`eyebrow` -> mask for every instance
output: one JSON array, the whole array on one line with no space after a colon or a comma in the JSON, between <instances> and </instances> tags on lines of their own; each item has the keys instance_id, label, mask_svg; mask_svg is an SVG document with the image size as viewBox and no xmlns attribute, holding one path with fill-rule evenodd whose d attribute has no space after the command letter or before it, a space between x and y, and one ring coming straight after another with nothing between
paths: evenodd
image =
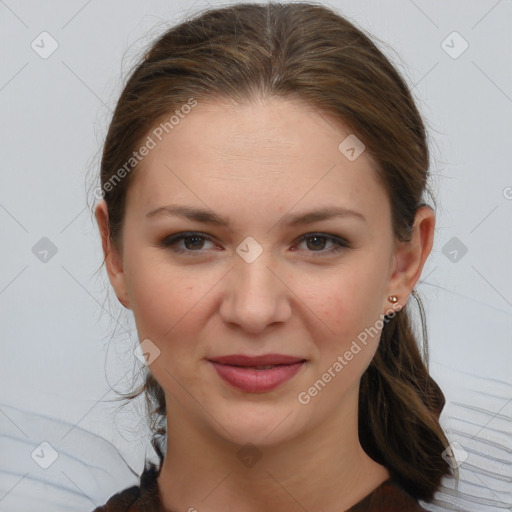
<instances>
[{"instance_id":1,"label":"eyebrow","mask_svg":"<svg viewBox=\"0 0 512 512\"><path fill-rule=\"evenodd\" d=\"M162 214L186 218L195 221L218 226L229 227L229 221L206 209L192 207L179 205L168 205L157 208L146 213L146 217L150 218ZM361 213L351 209L340 207L327 207L292 215L286 214L281 221L290 226L294 226L307 224L339 217L352 217L366 222L365 217Z\"/></svg>"}]
</instances>

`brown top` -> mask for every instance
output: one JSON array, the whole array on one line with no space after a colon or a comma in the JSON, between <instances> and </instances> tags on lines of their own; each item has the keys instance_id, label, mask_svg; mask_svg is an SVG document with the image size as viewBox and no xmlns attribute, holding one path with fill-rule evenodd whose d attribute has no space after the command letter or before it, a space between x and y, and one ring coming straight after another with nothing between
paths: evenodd
<instances>
[{"instance_id":1,"label":"brown top","mask_svg":"<svg viewBox=\"0 0 512 512\"><path fill-rule=\"evenodd\" d=\"M151 462L140 477L140 485L128 488L112 496L105 505L97 508L92 512L166 512L160 502L157 479L160 470ZM383 483L371 493L358 503L352 507L346 512L427 512L406 492L390 479Z\"/></svg>"}]
</instances>

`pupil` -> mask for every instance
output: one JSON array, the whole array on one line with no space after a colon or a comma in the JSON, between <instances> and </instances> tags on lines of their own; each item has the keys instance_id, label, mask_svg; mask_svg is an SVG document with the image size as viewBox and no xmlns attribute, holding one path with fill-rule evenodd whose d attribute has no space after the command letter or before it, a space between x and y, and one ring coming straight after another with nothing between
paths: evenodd
<instances>
[{"instance_id":1,"label":"pupil","mask_svg":"<svg viewBox=\"0 0 512 512\"><path fill-rule=\"evenodd\" d=\"M318 236L313 236L308 238L308 248L323 248L325 241L324 237ZM312 245L314 246L310 247L309 245L309 241L312 241L310 240L315 240L318 242L320 239L320 243L318 246L318 243ZM323 244L322 242L323 240Z\"/></svg>"},{"instance_id":2,"label":"pupil","mask_svg":"<svg viewBox=\"0 0 512 512\"><path fill-rule=\"evenodd\" d=\"M196 248L201 245L201 237L197 236L190 236L192 237L188 237L185 241L185 245L187 246L187 249ZM191 239L192 240L196 241L194 243L190 243Z\"/></svg>"}]
</instances>

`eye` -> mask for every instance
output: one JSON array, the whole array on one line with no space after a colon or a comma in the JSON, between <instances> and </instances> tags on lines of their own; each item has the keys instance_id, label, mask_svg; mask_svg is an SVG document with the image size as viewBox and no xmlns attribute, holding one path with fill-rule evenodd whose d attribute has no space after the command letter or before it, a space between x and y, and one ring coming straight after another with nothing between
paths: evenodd
<instances>
[{"instance_id":1,"label":"eye","mask_svg":"<svg viewBox=\"0 0 512 512\"><path fill-rule=\"evenodd\" d=\"M305 243L307 248L307 252L313 253L317 253L312 256L323 256L336 253L342 250L350 247L350 244L345 240L339 237L332 235L321 233L309 233L301 237L299 244ZM326 250L324 249L328 243L332 244L330 249ZM295 252L295 249L291 250Z\"/></svg>"},{"instance_id":2,"label":"eye","mask_svg":"<svg viewBox=\"0 0 512 512\"><path fill-rule=\"evenodd\" d=\"M181 254L182 253L201 253L204 246L205 242L213 243L210 237L201 233L191 232L179 233L164 238L160 243L161 246L165 248L170 248L173 252ZM184 245L180 245L182 241Z\"/></svg>"}]
</instances>

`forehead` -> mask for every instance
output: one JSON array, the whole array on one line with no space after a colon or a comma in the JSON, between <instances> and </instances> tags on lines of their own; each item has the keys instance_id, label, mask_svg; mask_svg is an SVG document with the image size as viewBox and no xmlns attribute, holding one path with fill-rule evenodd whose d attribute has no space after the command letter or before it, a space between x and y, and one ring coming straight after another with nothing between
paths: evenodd
<instances>
[{"instance_id":1,"label":"forehead","mask_svg":"<svg viewBox=\"0 0 512 512\"><path fill-rule=\"evenodd\" d=\"M357 142L349 128L341 122L301 101L293 99L270 98L256 100L242 104L216 101L201 102L167 132L151 130L148 135L154 140L154 147L138 166L135 178L128 192L128 208L146 212L153 208L181 200L198 206L219 207L227 212L231 208L240 208L240 202L260 213L265 209L288 210L295 204L305 207L323 202L361 210L381 209L380 216L387 215L387 196L377 177L375 163L367 151L363 151L356 159L349 159L344 151L344 141Z\"/></svg>"}]
</instances>

